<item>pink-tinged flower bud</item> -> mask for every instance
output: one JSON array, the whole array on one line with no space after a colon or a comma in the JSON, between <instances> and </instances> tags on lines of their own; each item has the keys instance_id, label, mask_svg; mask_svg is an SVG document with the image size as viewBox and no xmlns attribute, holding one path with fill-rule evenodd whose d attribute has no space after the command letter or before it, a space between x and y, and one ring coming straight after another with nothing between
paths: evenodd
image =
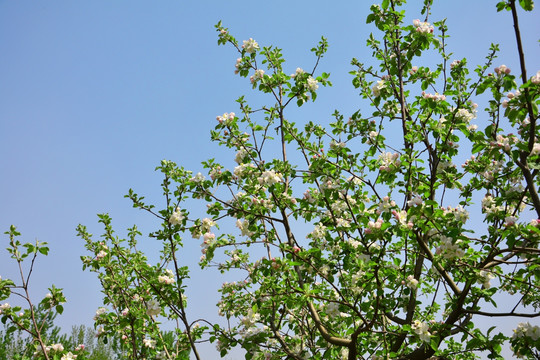
<instances>
[{"instance_id":1,"label":"pink-tinged flower bud","mask_svg":"<svg viewBox=\"0 0 540 360\"><path fill-rule=\"evenodd\" d=\"M500 66L495 68L494 70L495 72L496 73L500 75L501 74L510 74L511 70L504 64Z\"/></svg>"},{"instance_id":2,"label":"pink-tinged flower bud","mask_svg":"<svg viewBox=\"0 0 540 360\"><path fill-rule=\"evenodd\" d=\"M293 250L296 255L299 251L300 253L300 248L298 246L294 246L293 249Z\"/></svg>"},{"instance_id":3,"label":"pink-tinged flower bud","mask_svg":"<svg viewBox=\"0 0 540 360\"><path fill-rule=\"evenodd\" d=\"M513 95L515 94L511 92L507 94L508 99L513 99L515 95Z\"/></svg>"},{"instance_id":4,"label":"pink-tinged flower bud","mask_svg":"<svg viewBox=\"0 0 540 360\"><path fill-rule=\"evenodd\" d=\"M502 103L502 107L505 108L509 107L508 106L508 100L504 100Z\"/></svg>"}]
</instances>

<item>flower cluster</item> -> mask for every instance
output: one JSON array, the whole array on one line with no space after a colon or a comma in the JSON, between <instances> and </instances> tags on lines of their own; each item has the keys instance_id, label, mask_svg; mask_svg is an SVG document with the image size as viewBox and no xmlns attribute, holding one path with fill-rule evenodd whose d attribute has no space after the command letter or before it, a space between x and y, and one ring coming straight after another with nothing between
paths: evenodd
<instances>
[{"instance_id":1,"label":"flower cluster","mask_svg":"<svg viewBox=\"0 0 540 360\"><path fill-rule=\"evenodd\" d=\"M269 171L264 171L258 179L259 184L267 186L270 186L277 183L282 181L283 180L283 176L279 173L277 173L273 170L267 170Z\"/></svg>"},{"instance_id":2,"label":"flower cluster","mask_svg":"<svg viewBox=\"0 0 540 360\"><path fill-rule=\"evenodd\" d=\"M504 65L499 66L494 69L495 73L499 75L510 74L511 70L511 69L507 67L507 66L503 64Z\"/></svg>"},{"instance_id":3,"label":"flower cluster","mask_svg":"<svg viewBox=\"0 0 540 360\"><path fill-rule=\"evenodd\" d=\"M316 80L311 76L309 76L307 80L307 87L309 91L314 92L318 89L319 85L318 86L318 81Z\"/></svg>"},{"instance_id":4,"label":"flower cluster","mask_svg":"<svg viewBox=\"0 0 540 360\"><path fill-rule=\"evenodd\" d=\"M463 223L465 223L469 218L469 212L465 209L464 209L462 205L458 205L455 209L449 206L447 208L443 208L443 211L444 215L451 214L453 214L456 221Z\"/></svg>"},{"instance_id":5,"label":"flower cluster","mask_svg":"<svg viewBox=\"0 0 540 360\"><path fill-rule=\"evenodd\" d=\"M208 232L206 232L203 236L203 243L201 244L202 250L201 250L204 255L206 253L208 248L214 245L216 241L215 238L216 237L214 233Z\"/></svg>"},{"instance_id":6,"label":"flower cluster","mask_svg":"<svg viewBox=\"0 0 540 360\"><path fill-rule=\"evenodd\" d=\"M441 235L440 238L440 246L436 250L436 254L441 255L445 258L450 260L453 259L463 257L465 253L463 249L459 246L462 240L458 240L454 243L452 238Z\"/></svg>"},{"instance_id":7,"label":"flower cluster","mask_svg":"<svg viewBox=\"0 0 540 360\"><path fill-rule=\"evenodd\" d=\"M233 112L229 113L224 113L223 115L219 116L216 117L216 119L220 124L224 123L227 124L232 121L233 121L235 117L235 113Z\"/></svg>"},{"instance_id":8,"label":"flower cluster","mask_svg":"<svg viewBox=\"0 0 540 360\"><path fill-rule=\"evenodd\" d=\"M236 226L240 229L242 236L244 236L251 237L254 233L254 232L249 230L249 225L250 225L248 220L243 220L238 219L236 222Z\"/></svg>"},{"instance_id":9,"label":"flower cluster","mask_svg":"<svg viewBox=\"0 0 540 360\"><path fill-rule=\"evenodd\" d=\"M373 95L376 97L379 97L381 93L381 90L386 87L386 84L384 80L379 80L372 88Z\"/></svg>"},{"instance_id":10,"label":"flower cluster","mask_svg":"<svg viewBox=\"0 0 540 360\"><path fill-rule=\"evenodd\" d=\"M176 209L170 217L169 219L169 223L173 225L181 225L183 220L185 218L181 211L179 207L176 208Z\"/></svg>"},{"instance_id":11,"label":"flower cluster","mask_svg":"<svg viewBox=\"0 0 540 360\"><path fill-rule=\"evenodd\" d=\"M532 79L530 79L532 83L536 85L540 84L540 71L538 71L535 75L530 78Z\"/></svg>"},{"instance_id":12,"label":"flower cluster","mask_svg":"<svg viewBox=\"0 0 540 360\"><path fill-rule=\"evenodd\" d=\"M417 32L422 33L433 33L434 29L434 28L430 23L426 22L422 22L418 19L415 19L413 22L414 27L415 27Z\"/></svg>"},{"instance_id":13,"label":"flower cluster","mask_svg":"<svg viewBox=\"0 0 540 360\"><path fill-rule=\"evenodd\" d=\"M326 226L325 226L321 223L317 223L319 224L316 224L314 229L310 234L309 232L308 236L315 240L317 240L324 239L324 238L326 234Z\"/></svg>"},{"instance_id":14,"label":"flower cluster","mask_svg":"<svg viewBox=\"0 0 540 360\"><path fill-rule=\"evenodd\" d=\"M1 305L0 306L0 314L1 314L7 310L9 310L11 307L9 303L5 303Z\"/></svg>"},{"instance_id":15,"label":"flower cluster","mask_svg":"<svg viewBox=\"0 0 540 360\"><path fill-rule=\"evenodd\" d=\"M204 181L206 177L199 172L194 176L190 179L190 180L196 183L200 183Z\"/></svg>"},{"instance_id":16,"label":"flower cluster","mask_svg":"<svg viewBox=\"0 0 540 360\"><path fill-rule=\"evenodd\" d=\"M459 60L454 60L450 65L451 69L453 69L461 64L461 61Z\"/></svg>"},{"instance_id":17,"label":"flower cluster","mask_svg":"<svg viewBox=\"0 0 540 360\"><path fill-rule=\"evenodd\" d=\"M145 339L147 338L143 339L143 345L146 347L151 348L155 348L156 342L157 341L150 339Z\"/></svg>"},{"instance_id":18,"label":"flower cluster","mask_svg":"<svg viewBox=\"0 0 540 360\"><path fill-rule=\"evenodd\" d=\"M242 48L248 53L254 53L259 49L259 45L258 44L254 39L250 38L249 40L244 40L243 43Z\"/></svg>"},{"instance_id":19,"label":"flower cluster","mask_svg":"<svg viewBox=\"0 0 540 360\"><path fill-rule=\"evenodd\" d=\"M240 165L234 168L233 173L238 179L241 179L242 178L250 172L251 170L256 168L256 166L255 165L251 163L247 164L243 163L245 164L240 164Z\"/></svg>"},{"instance_id":20,"label":"flower cluster","mask_svg":"<svg viewBox=\"0 0 540 360\"><path fill-rule=\"evenodd\" d=\"M419 283L417 279L415 279L413 275L409 275L406 280L405 283L405 284L408 288L413 289L413 290L417 288Z\"/></svg>"},{"instance_id":21,"label":"flower cluster","mask_svg":"<svg viewBox=\"0 0 540 360\"><path fill-rule=\"evenodd\" d=\"M368 234L370 234L377 231L381 229L383 222L384 221L380 218L375 221L376 222L370 221L368 222L368 226L366 230L365 228L365 233Z\"/></svg>"},{"instance_id":22,"label":"flower cluster","mask_svg":"<svg viewBox=\"0 0 540 360\"><path fill-rule=\"evenodd\" d=\"M250 82L253 84L257 82L259 80L263 79L264 73L265 73L264 70L260 69L256 69L254 74L250 78Z\"/></svg>"},{"instance_id":23,"label":"flower cluster","mask_svg":"<svg viewBox=\"0 0 540 360\"><path fill-rule=\"evenodd\" d=\"M394 200L390 200L390 198L389 196L385 196L382 200L378 207L378 208L377 212L380 213L378 214L390 211L396 206L396 202Z\"/></svg>"},{"instance_id":24,"label":"flower cluster","mask_svg":"<svg viewBox=\"0 0 540 360\"><path fill-rule=\"evenodd\" d=\"M37 346L36 350L33 355L36 357L44 353L48 354L51 352L60 352L64 351L64 346L60 343L48 346L44 348L40 345ZM74 358L72 354L72 359L76 358L75 357ZM64 357L61 358L64 359Z\"/></svg>"},{"instance_id":25,"label":"flower cluster","mask_svg":"<svg viewBox=\"0 0 540 360\"><path fill-rule=\"evenodd\" d=\"M492 286L491 285L490 281L495 277L491 272L484 270L480 270L479 275L479 279L478 277L477 283L481 284L485 287L484 288L488 289Z\"/></svg>"},{"instance_id":26,"label":"flower cluster","mask_svg":"<svg viewBox=\"0 0 540 360\"><path fill-rule=\"evenodd\" d=\"M383 152L378 158L381 165L380 165L379 169L382 171L387 171L387 172L391 171L393 167L395 168L399 168L401 164L401 162L399 159L399 154L397 153Z\"/></svg>"},{"instance_id":27,"label":"flower cluster","mask_svg":"<svg viewBox=\"0 0 540 360\"><path fill-rule=\"evenodd\" d=\"M169 284L173 284L175 281L174 274L171 270L167 269L166 271L165 269L165 275L162 275L158 276L158 282L161 283L169 285Z\"/></svg>"},{"instance_id":28,"label":"flower cluster","mask_svg":"<svg viewBox=\"0 0 540 360\"><path fill-rule=\"evenodd\" d=\"M430 340L431 335L429 331L429 326L425 323L418 320L415 320L412 324L412 328L415 333L416 334L417 334L422 342L429 342Z\"/></svg>"},{"instance_id":29,"label":"flower cluster","mask_svg":"<svg viewBox=\"0 0 540 360\"><path fill-rule=\"evenodd\" d=\"M540 337L540 327L537 325L532 325L528 322L526 323L519 323L516 329L513 330L514 334L513 333L513 338L521 338L526 337L531 339L534 341L538 340Z\"/></svg>"},{"instance_id":30,"label":"flower cluster","mask_svg":"<svg viewBox=\"0 0 540 360\"><path fill-rule=\"evenodd\" d=\"M435 101L442 101L446 100L446 96L442 94L436 93L435 94L427 93L424 90L422 93L422 97L425 99L431 99Z\"/></svg>"},{"instance_id":31,"label":"flower cluster","mask_svg":"<svg viewBox=\"0 0 540 360\"><path fill-rule=\"evenodd\" d=\"M459 108L461 109L458 109L455 115L456 119L460 120L466 123L469 123L472 119L476 118L476 113L463 108Z\"/></svg>"},{"instance_id":32,"label":"flower cluster","mask_svg":"<svg viewBox=\"0 0 540 360\"><path fill-rule=\"evenodd\" d=\"M294 74L291 74L291 78L295 78L299 76L300 75L304 74L304 70L301 68L297 68Z\"/></svg>"},{"instance_id":33,"label":"flower cluster","mask_svg":"<svg viewBox=\"0 0 540 360\"><path fill-rule=\"evenodd\" d=\"M153 299L151 300L149 300L146 304L146 314L149 316L158 316L161 312L161 308L157 300Z\"/></svg>"},{"instance_id":34,"label":"flower cluster","mask_svg":"<svg viewBox=\"0 0 540 360\"><path fill-rule=\"evenodd\" d=\"M95 320L93 321L97 321L97 320L99 317L107 312L107 309L103 307L101 307L96 310L96 313L93 319Z\"/></svg>"}]
</instances>

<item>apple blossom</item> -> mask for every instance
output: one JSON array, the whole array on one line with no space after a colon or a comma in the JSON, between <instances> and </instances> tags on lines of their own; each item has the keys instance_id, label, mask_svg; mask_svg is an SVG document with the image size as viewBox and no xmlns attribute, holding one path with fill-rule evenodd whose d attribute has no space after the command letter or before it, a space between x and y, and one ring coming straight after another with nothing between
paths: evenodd
<instances>
[{"instance_id":1,"label":"apple blossom","mask_svg":"<svg viewBox=\"0 0 540 360\"><path fill-rule=\"evenodd\" d=\"M158 316L161 312L161 308L157 300L153 299L151 300L149 300L146 305L146 314L149 316Z\"/></svg>"},{"instance_id":2,"label":"apple blossom","mask_svg":"<svg viewBox=\"0 0 540 360\"><path fill-rule=\"evenodd\" d=\"M437 101L444 101L446 98L446 96L442 94L435 93L435 94L426 93L424 90L422 93L422 97L425 99L431 99Z\"/></svg>"},{"instance_id":3,"label":"apple blossom","mask_svg":"<svg viewBox=\"0 0 540 360\"><path fill-rule=\"evenodd\" d=\"M145 347L151 348L155 348L156 342L155 340L149 339L143 339L143 343Z\"/></svg>"},{"instance_id":4,"label":"apple blossom","mask_svg":"<svg viewBox=\"0 0 540 360\"><path fill-rule=\"evenodd\" d=\"M60 352L64 351L64 346L62 344L58 343L59 344L55 344L51 345L51 350L55 351Z\"/></svg>"},{"instance_id":5,"label":"apple blossom","mask_svg":"<svg viewBox=\"0 0 540 360\"><path fill-rule=\"evenodd\" d=\"M199 183L205 180L204 174L203 176L199 171L195 176L191 178L191 181L193 181L197 183Z\"/></svg>"},{"instance_id":6,"label":"apple blossom","mask_svg":"<svg viewBox=\"0 0 540 360\"><path fill-rule=\"evenodd\" d=\"M386 84L384 80L379 80L372 88L373 95L376 97L379 97L381 93L381 90L386 87Z\"/></svg>"},{"instance_id":7,"label":"apple blossom","mask_svg":"<svg viewBox=\"0 0 540 360\"><path fill-rule=\"evenodd\" d=\"M249 229L249 224L248 220L245 220L243 221L239 219L236 221L236 225L241 231L242 236L252 237L251 236L255 233L251 231Z\"/></svg>"},{"instance_id":8,"label":"apple blossom","mask_svg":"<svg viewBox=\"0 0 540 360\"><path fill-rule=\"evenodd\" d=\"M263 79L264 73L265 73L264 70L260 69L257 69L254 74L250 78L251 83L255 83L259 80Z\"/></svg>"},{"instance_id":9,"label":"apple blossom","mask_svg":"<svg viewBox=\"0 0 540 360\"><path fill-rule=\"evenodd\" d=\"M413 330L419 337L422 342L429 342L431 337L431 335L429 331L429 326L425 323L418 320L415 320L412 324L412 328Z\"/></svg>"},{"instance_id":10,"label":"apple blossom","mask_svg":"<svg viewBox=\"0 0 540 360\"><path fill-rule=\"evenodd\" d=\"M483 285L486 289L488 289L492 286L491 285L490 281L495 277L491 272L484 270L480 270L479 274L479 278L477 281L478 283Z\"/></svg>"},{"instance_id":11,"label":"apple blossom","mask_svg":"<svg viewBox=\"0 0 540 360\"><path fill-rule=\"evenodd\" d=\"M225 113L221 116L217 116L216 118L219 123L222 124L228 124L235 119L235 113L233 112L229 113Z\"/></svg>"},{"instance_id":12,"label":"apple blossom","mask_svg":"<svg viewBox=\"0 0 540 360\"><path fill-rule=\"evenodd\" d=\"M259 48L259 46L257 42L251 38L248 40L244 40L243 43L242 48L248 53L255 53Z\"/></svg>"},{"instance_id":13,"label":"apple blossom","mask_svg":"<svg viewBox=\"0 0 540 360\"><path fill-rule=\"evenodd\" d=\"M324 239L326 232L326 226L325 226L321 223L317 223L319 224L316 224L314 229L308 236L316 240Z\"/></svg>"},{"instance_id":14,"label":"apple blossom","mask_svg":"<svg viewBox=\"0 0 540 360\"><path fill-rule=\"evenodd\" d=\"M69 352L65 354L61 357L61 359L59 360L75 360L77 357L77 355L75 355L70 352Z\"/></svg>"},{"instance_id":15,"label":"apple blossom","mask_svg":"<svg viewBox=\"0 0 540 360\"><path fill-rule=\"evenodd\" d=\"M536 85L540 84L540 71L538 71L535 75L531 77L530 81L534 84Z\"/></svg>"},{"instance_id":16,"label":"apple blossom","mask_svg":"<svg viewBox=\"0 0 540 360\"><path fill-rule=\"evenodd\" d=\"M314 92L318 89L319 85L318 86L318 81L314 79L314 78L310 76L307 80L307 87L309 91Z\"/></svg>"},{"instance_id":17,"label":"apple blossom","mask_svg":"<svg viewBox=\"0 0 540 360\"><path fill-rule=\"evenodd\" d=\"M297 68L294 74L291 75L292 78L295 78L305 73L303 69L301 68Z\"/></svg>"},{"instance_id":18,"label":"apple blossom","mask_svg":"<svg viewBox=\"0 0 540 360\"><path fill-rule=\"evenodd\" d=\"M173 225L181 225L185 217L184 216L182 213L182 212L178 206L176 209L170 217L169 219L169 223Z\"/></svg>"},{"instance_id":19,"label":"apple blossom","mask_svg":"<svg viewBox=\"0 0 540 360\"><path fill-rule=\"evenodd\" d=\"M433 33L434 29L434 27L427 22L422 22L418 19L417 19L413 21L413 24L416 29L417 32L422 33Z\"/></svg>"},{"instance_id":20,"label":"apple blossom","mask_svg":"<svg viewBox=\"0 0 540 360\"><path fill-rule=\"evenodd\" d=\"M419 283L417 279L415 279L413 275L409 275L406 280L406 286L413 290L417 288Z\"/></svg>"},{"instance_id":21,"label":"apple blossom","mask_svg":"<svg viewBox=\"0 0 540 360\"><path fill-rule=\"evenodd\" d=\"M511 70L504 64L500 66L495 68L494 70L496 74L502 74L502 75L506 74L510 74Z\"/></svg>"},{"instance_id":22,"label":"apple blossom","mask_svg":"<svg viewBox=\"0 0 540 360\"><path fill-rule=\"evenodd\" d=\"M1 305L0 306L0 314L1 314L5 311L10 309L11 307L9 303L5 303Z\"/></svg>"},{"instance_id":23,"label":"apple blossom","mask_svg":"<svg viewBox=\"0 0 540 360\"><path fill-rule=\"evenodd\" d=\"M452 69L459 65L462 62L459 60L454 60L450 65Z\"/></svg>"},{"instance_id":24,"label":"apple blossom","mask_svg":"<svg viewBox=\"0 0 540 360\"><path fill-rule=\"evenodd\" d=\"M383 152L379 157L380 166L380 170L383 171L391 171L393 167L394 168L399 168L401 164L401 162L399 159L399 154L397 153Z\"/></svg>"},{"instance_id":25,"label":"apple blossom","mask_svg":"<svg viewBox=\"0 0 540 360\"><path fill-rule=\"evenodd\" d=\"M540 326L536 325L532 325L528 322L526 323L519 323L516 329L513 330L513 337L516 338L527 337L534 341L538 340L540 337Z\"/></svg>"},{"instance_id":26,"label":"apple blossom","mask_svg":"<svg viewBox=\"0 0 540 360\"><path fill-rule=\"evenodd\" d=\"M283 181L283 176L279 173L277 173L273 170L267 170L269 171L264 171L260 177L258 179L259 184L269 186L273 185L282 181Z\"/></svg>"}]
</instances>

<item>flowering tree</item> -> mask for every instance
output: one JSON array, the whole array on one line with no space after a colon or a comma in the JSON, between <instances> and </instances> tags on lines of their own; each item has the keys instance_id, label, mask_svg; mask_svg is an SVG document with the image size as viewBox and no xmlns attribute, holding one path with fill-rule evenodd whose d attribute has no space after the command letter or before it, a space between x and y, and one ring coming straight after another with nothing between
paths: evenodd
<instances>
[{"instance_id":1,"label":"flowering tree","mask_svg":"<svg viewBox=\"0 0 540 360\"><path fill-rule=\"evenodd\" d=\"M2 340L11 342L12 344L2 344L2 350L7 353L0 355L0 359L10 355L10 359L19 359L72 360L78 357L81 360L86 359L87 352L83 344L75 344L69 350L63 346L68 342L66 337L59 335L60 328L53 326L53 321L57 315L63 312L63 304L66 300L62 290L53 285L48 289L49 291L39 303L34 302L30 293L30 282L36 260L39 255L48 255L49 249L46 242L22 243L17 239L20 235L15 226L11 226L9 231L5 232L9 237L9 245L7 250L16 264L20 277L18 281L0 277L0 301L16 297L23 300L24 306L12 306L9 301L0 305L0 320L5 326L5 333ZM28 340L18 337L18 344L13 344L14 340L11 335L16 332L28 335ZM19 345L20 351L10 348L10 346ZM26 260L30 260L29 268L25 268Z\"/></svg>"},{"instance_id":2,"label":"flowering tree","mask_svg":"<svg viewBox=\"0 0 540 360\"><path fill-rule=\"evenodd\" d=\"M423 20L404 23L403 0L384 0L381 5L372 5L367 21L374 24L381 35L370 35L367 44L380 66L371 68L353 58L353 85L369 105L347 117L336 111L329 129L310 121L300 127L288 119L288 108L316 100L318 87L330 85L328 73L318 72L318 63L329 47L324 37L314 49L315 65L309 70L286 71L280 48L260 46L253 38L239 43L220 22L217 26L220 44L231 44L239 53L235 73L249 78L253 88L269 96L270 104L253 110L242 96L238 101L240 112L219 115L210 139L233 152L236 165L218 163L214 158L202 163L208 174L195 174L169 161L162 161L164 206L158 209L130 190L128 196L135 206L159 218L163 225L149 236L163 243L160 260L153 266L137 248L138 228L130 228L126 240L115 235L109 215L99 215L106 230L101 240L95 241L83 225L78 230L92 255L83 257L84 267L97 272L103 286L105 307L98 310L95 320L101 336L120 331L130 358L201 358L196 345L201 341L214 341L223 356L235 346L244 348L247 359L425 359L434 358L473 359L483 352L490 358L499 359L503 343L509 341L515 354L525 358L540 357L540 327L530 323L540 315L539 251L540 231L540 200L537 192L540 151L537 126L540 89L540 71L530 79L526 71L515 0L499 1L498 11L508 10L514 25L521 75L516 77L506 65L493 65L498 48L493 44L484 63L470 73L466 58L454 58L445 50L448 37L445 21L429 23L431 0L424 1ZM184 235L203 241L200 266L245 273L236 281L223 284L217 311L227 320L215 325L190 314L184 288L190 270L179 261ZM481 330L474 322L478 317L523 318L512 337L505 336L499 326ZM175 323L175 335L165 339L160 328L160 318ZM188 209L191 198L207 204L206 215ZM432 66L417 66L419 57L427 55L441 59ZM480 109L474 100L482 93L489 93L490 100ZM529 12L534 7L531 0L519 0L519 6ZM474 124L478 116L486 126ZM225 230L234 223L238 230Z\"/></svg>"}]
</instances>

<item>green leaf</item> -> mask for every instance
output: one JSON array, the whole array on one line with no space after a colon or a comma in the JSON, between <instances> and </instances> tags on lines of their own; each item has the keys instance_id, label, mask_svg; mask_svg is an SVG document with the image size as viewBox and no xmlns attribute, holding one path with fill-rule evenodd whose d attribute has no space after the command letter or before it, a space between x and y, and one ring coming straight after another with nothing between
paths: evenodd
<instances>
[{"instance_id":1,"label":"green leaf","mask_svg":"<svg viewBox=\"0 0 540 360\"><path fill-rule=\"evenodd\" d=\"M526 11L532 11L534 7L534 2L531 0L519 0L519 3L522 8Z\"/></svg>"},{"instance_id":2,"label":"green leaf","mask_svg":"<svg viewBox=\"0 0 540 360\"><path fill-rule=\"evenodd\" d=\"M48 255L49 249L48 247L40 247L39 250L40 253L44 255Z\"/></svg>"}]
</instances>

